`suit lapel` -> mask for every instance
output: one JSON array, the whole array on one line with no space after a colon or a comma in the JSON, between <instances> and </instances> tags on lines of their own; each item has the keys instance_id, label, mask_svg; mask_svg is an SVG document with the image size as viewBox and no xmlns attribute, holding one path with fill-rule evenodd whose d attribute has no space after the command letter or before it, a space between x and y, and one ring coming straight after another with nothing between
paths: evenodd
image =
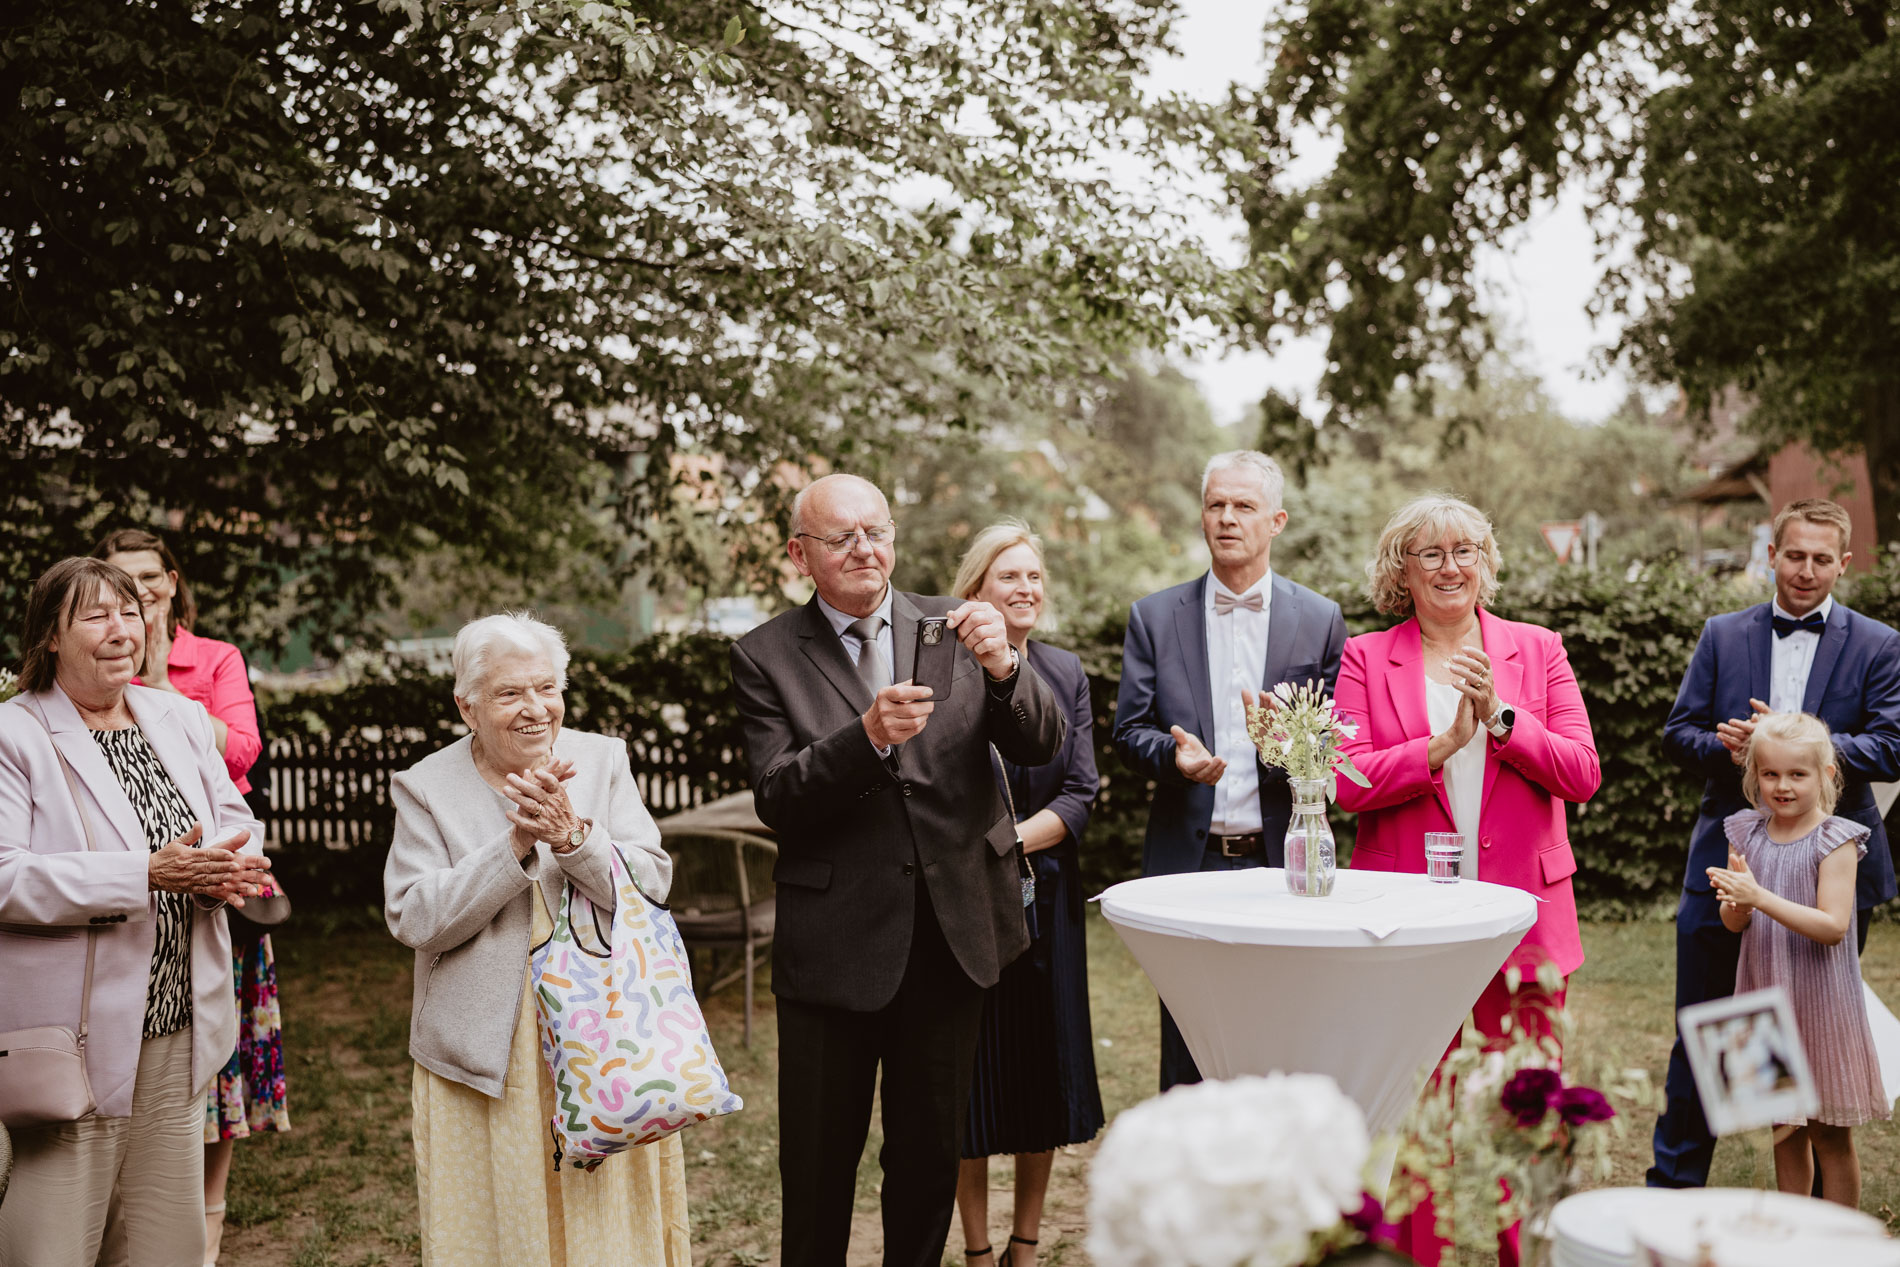
<instances>
[{"instance_id":1,"label":"suit lapel","mask_svg":"<svg viewBox=\"0 0 1900 1267\"><path fill-rule=\"evenodd\" d=\"M860 680L839 636L835 633L814 597L806 607L804 625L798 632L802 651L823 676L859 715L868 710L872 702L870 694Z\"/></svg>"},{"instance_id":2,"label":"suit lapel","mask_svg":"<svg viewBox=\"0 0 1900 1267\"><path fill-rule=\"evenodd\" d=\"M1213 743L1212 725L1213 713L1205 608L1207 587L1212 584L1211 573L1204 575L1199 585L1188 588L1175 610L1175 630L1197 715L1196 737L1209 746Z\"/></svg>"},{"instance_id":3,"label":"suit lapel","mask_svg":"<svg viewBox=\"0 0 1900 1267\"><path fill-rule=\"evenodd\" d=\"M98 810L102 812L113 830L108 834L99 823L94 824L95 842L104 848L113 834L122 846L129 850L147 844L143 826L90 731L64 692L56 685L37 700L54 744ZM90 815L94 810L82 805L80 810Z\"/></svg>"},{"instance_id":4,"label":"suit lapel","mask_svg":"<svg viewBox=\"0 0 1900 1267\"><path fill-rule=\"evenodd\" d=\"M922 613L906 593L893 590L891 622L892 626L893 682L903 682L914 679L916 651L916 636Z\"/></svg>"},{"instance_id":5,"label":"suit lapel","mask_svg":"<svg viewBox=\"0 0 1900 1267\"><path fill-rule=\"evenodd\" d=\"M1766 702L1770 700L1773 685L1771 651L1774 635L1772 627L1772 609L1770 604L1762 604L1756 608L1754 617L1749 626L1748 645L1750 680L1750 698Z\"/></svg>"},{"instance_id":6,"label":"suit lapel","mask_svg":"<svg viewBox=\"0 0 1900 1267\"><path fill-rule=\"evenodd\" d=\"M1425 680L1420 629L1415 618L1401 623L1391 631L1385 680L1394 714L1399 718L1405 739L1429 738L1432 732L1425 702ZM1435 794L1448 819L1452 820L1452 812L1441 778Z\"/></svg>"},{"instance_id":7,"label":"suit lapel","mask_svg":"<svg viewBox=\"0 0 1900 1267\"><path fill-rule=\"evenodd\" d=\"M1270 690L1283 681L1294 659L1304 608L1299 589L1276 573L1271 582L1271 601L1264 668L1261 683L1264 689Z\"/></svg>"},{"instance_id":8,"label":"suit lapel","mask_svg":"<svg viewBox=\"0 0 1900 1267\"><path fill-rule=\"evenodd\" d=\"M1518 644L1500 620L1481 608L1479 617L1482 642L1492 665L1492 674L1495 693L1501 702L1515 707L1523 698L1522 688L1525 672ZM1490 749L1487 739L1485 770L1480 806L1480 822L1484 806L1489 804L1491 794L1500 766L1500 760L1496 752Z\"/></svg>"},{"instance_id":9,"label":"suit lapel","mask_svg":"<svg viewBox=\"0 0 1900 1267\"><path fill-rule=\"evenodd\" d=\"M1848 635L1848 613L1844 605L1836 600L1815 651L1803 698L1803 712L1817 714L1831 677L1843 651Z\"/></svg>"}]
</instances>

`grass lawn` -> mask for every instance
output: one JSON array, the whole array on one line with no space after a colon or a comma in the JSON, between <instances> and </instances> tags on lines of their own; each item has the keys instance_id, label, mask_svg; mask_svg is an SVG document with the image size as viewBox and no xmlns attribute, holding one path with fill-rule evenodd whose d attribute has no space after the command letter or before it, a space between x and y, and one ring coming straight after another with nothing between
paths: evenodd
<instances>
[{"instance_id":1,"label":"grass lawn","mask_svg":"<svg viewBox=\"0 0 1900 1267\"><path fill-rule=\"evenodd\" d=\"M286 1031L293 1132L239 1143L231 1184L224 1260L231 1267L361 1267L418 1262L415 1195L408 1128L410 1064L406 1056L411 957L378 929L331 929L305 918L275 937ZM743 1267L776 1261L777 1202L774 1023L764 978L752 1049L741 1047L738 987L711 999L707 1010L722 1059L747 1108L743 1113L691 1129L685 1138L696 1262ZM1671 1035L1673 926L1659 922L1584 926L1588 962L1571 983L1578 1036L1570 1051L1576 1068L1600 1062L1647 1069L1660 1087ZM1154 1093L1157 1058L1157 1017L1153 991L1116 936L1091 908L1089 933L1097 1061L1109 1117ZM1082 1146L1058 1158L1042 1236L1043 1263L1084 1263L1086 1163L1093 1146ZM1863 1207L1890 1220L1900 1208L1900 1130L1883 1122L1858 1131L1865 1185ZM1760 1152L1766 1133L1724 1141L1716 1153L1714 1182L1738 1186L1772 1186L1772 1166ZM878 1261L876 1124L861 1172L852 1264ZM1864 965L1867 978L1889 1002L1900 1002L1900 925L1875 926ZM1614 1183L1640 1183L1649 1159L1649 1117L1631 1121L1616 1145ZM1009 1163L1001 1159L992 1165L992 1230L999 1246L1007 1236ZM960 1232L953 1230L947 1263L960 1263Z\"/></svg>"}]
</instances>

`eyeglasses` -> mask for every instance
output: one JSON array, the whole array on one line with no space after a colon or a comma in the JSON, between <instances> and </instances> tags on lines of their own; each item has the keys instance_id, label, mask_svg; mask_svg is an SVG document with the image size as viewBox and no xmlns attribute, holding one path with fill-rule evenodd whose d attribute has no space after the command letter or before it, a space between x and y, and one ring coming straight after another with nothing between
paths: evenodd
<instances>
[{"instance_id":1,"label":"eyeglasses","mask_svg":"<svg viewBox=\"0 0 1900 1267\"><path fill-rule=\"evenodd\" d=\"M1448 555L1444 549L1434 547L1418 551L1405 551L1409 555L1418 559L1424 569L1433 572L1443 567ZM1479 546L1469 543L1460 543L1449 552L1449 557L1458 567L1470 567L1477 563L1482 553Z\"/></svg>"},{"instance_id":2,"label":"eyeglasses","mask_svg":"<svg viewBox=\"0 0 1900 1267\"><path fill-rule=\"evenodd\" d=\"M856 549L859 541L863 540L875 550L895 540L895 525L891 524L862 531L852 530L821 537L807 533L800 533L795 535L819 541L831 555L844 555Z\"/></svg>"}]
</instances>

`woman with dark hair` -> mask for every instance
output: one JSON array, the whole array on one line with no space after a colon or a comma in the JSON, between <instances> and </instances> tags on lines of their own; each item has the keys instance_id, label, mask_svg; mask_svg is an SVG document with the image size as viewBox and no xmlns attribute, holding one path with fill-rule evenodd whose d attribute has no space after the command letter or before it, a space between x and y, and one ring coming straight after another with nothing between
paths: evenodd
<instances>
[{"instance_id":1,"label":"woman with dark hair","mask_svg":"<svg viewBox=\"0 0 1900 1267\"><path fill-rule=\"evenodd\" d=\"M0 1208L0 1263L57 1264L125 1261L129 1246L142 1261L192 1265L202 1261L203 1093L235 1047L237 1032L224 904L258 896L270 876L258 826L228 775L204 710L174 694L132 684L144 652L145 623L137 587L123 571L100 560L73 558L53 565L35 584L27 604L20 695L0 706L0 965L0 1032L59 1027L87 1037L80 1049L96 1110L76 1119L45 1106L22 1106L51 1116L12 1130L16 1160L7 1201Z\"/></svg>"},{"instance_id":2,"label":"woman with dark hair","mask_svg":"<svg viewBox=\"0 0 1900 1267\"><path fill-rule=\"evenodd\" d=\"M171 550L160 537L138 528L109 533L95 548L92 555L126 571L136 584L146 631L146 655L137 683L183 696L204 707L228 773L241 793L253 792L247 776L263 749L253 695L243 655L235 645L194 634L197 613L191 592ZM206 1264L218 1260L225 1210L226 1189L235 1141L254 1133L289 1130L277 982L270 937L256 933L256 926L240 921L247 934L233 936L233 977L239 1012L239 1045L207 1098L205 1129Z\"/></svg>"}]
</instances>

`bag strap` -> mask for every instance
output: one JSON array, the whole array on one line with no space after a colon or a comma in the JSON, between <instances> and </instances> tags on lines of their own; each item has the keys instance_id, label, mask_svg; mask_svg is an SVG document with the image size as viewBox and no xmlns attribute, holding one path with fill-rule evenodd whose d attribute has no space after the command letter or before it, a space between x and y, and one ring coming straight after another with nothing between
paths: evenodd
<instances>
[{"instance_id":1,"label":"bag strap","mask_svg":"<svg viewBox=\"0 0 1900 1267\"><path fill-rule=\"evenodd\" d=\"M84 835L87 852L97 852L92 826L84 807L74 772L64 755L59 749L49 727L37 708L29 709L47 732L71 793ZM86 962L77 1040L83 1058L87 1040L91 991L93 981L97 937L99 930L96 926L88 929Z\"/></svg>"}]
</instances>

